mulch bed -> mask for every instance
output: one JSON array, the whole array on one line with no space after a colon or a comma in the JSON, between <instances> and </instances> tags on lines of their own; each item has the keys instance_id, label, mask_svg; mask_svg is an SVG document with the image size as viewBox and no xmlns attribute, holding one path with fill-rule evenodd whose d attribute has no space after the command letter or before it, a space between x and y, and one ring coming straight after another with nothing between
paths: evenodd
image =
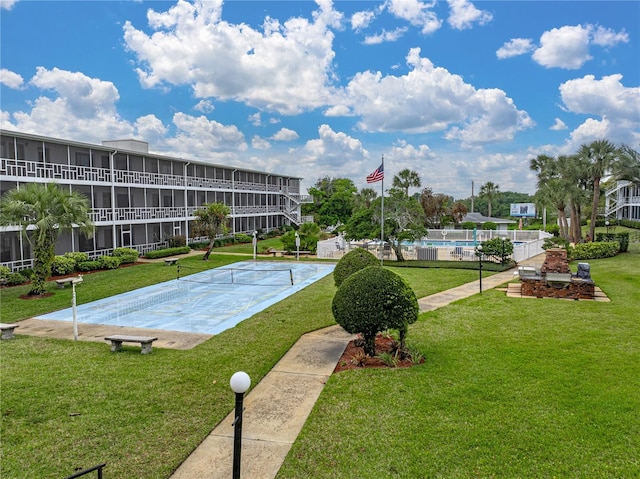
<instances>
[{"instance_id":1,"label":"mulch bed","mask_svg":"<svg viewBox=\"0 0 640 479\"><path fill-rule=\"evenodd\" d=\"M379 358L367 356L363 358L364 352L363 348L359 344L360 340L356 339L349 342L345 350L335 368L333 373L347 370L373 368L406 368L414 366L416 363L410 358L402 359L398 358L397 363L393 366L388 365ZM378 333L375 343L376 356L382 353L392 353L396 341L392 338ZM418 364L425 362L422 358Z\"/></svg>"}]
</instances>

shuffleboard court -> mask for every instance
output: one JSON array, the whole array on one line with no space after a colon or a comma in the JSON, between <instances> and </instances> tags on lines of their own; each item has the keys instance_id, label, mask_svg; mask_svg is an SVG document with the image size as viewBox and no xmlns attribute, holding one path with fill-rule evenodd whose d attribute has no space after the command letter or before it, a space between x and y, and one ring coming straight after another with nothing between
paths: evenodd
<instances>
[{"instance_id":1,"label":"shuffleboard court","mask_svg":"<svg viewBox=\"0 0 640 479\"><path fill-rule=\"evenodd\" d=\"M334 268L333 264L262 262L245 261L190 275L181 274L178 279L150 286L89 303L76 306L77 323L96 324L210 334L218 334L287 297L331 273ZM73 321L72 307L59 311L40 316L36 319L50 320ZM90 282L85 282L82 287L90 287ZM82 294L79 287L78 294Z\"/></svg>"}]
</instances>

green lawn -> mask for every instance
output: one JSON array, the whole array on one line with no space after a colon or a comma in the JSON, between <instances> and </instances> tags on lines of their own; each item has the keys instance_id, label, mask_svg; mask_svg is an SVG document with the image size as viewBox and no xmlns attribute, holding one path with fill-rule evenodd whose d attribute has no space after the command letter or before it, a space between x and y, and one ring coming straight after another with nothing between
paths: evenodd
<instances>
[{"instance_id":1,"label":"green lawn","mask_svg":"<svg viewBox=\"0 0 640 479\"><path fill-rule=\"evenodd\" d=\"M410 369L345 371L332 376L280 471L278 479L306 477L321 478L420 478L523 477L622 478L640 477L640 252L637 243L630 252L608 260L590 261L592 276L612 301L605 303L508 298L495 289L433 312L425 313L411 328L409 338L426 356L425 364Z\"/></svg>"},{"instance_id":2,"label":"green lawn","mask_svg":"<svg viewBox=\"0 0 640 479\"><path fill-rule=\"evenodd\" d=\"M422 316L410 329L408 340L425 354L426 364L405 370L348 371L332 376L278 478L424 477L638 477L640 425L640 328L636 314L640 303L640 250L635 244L629 253L614 258L589 262L596 282L612 298L612 303L600 303L506 298L503 293L491 290ZM107 344L23 337L1 343L1 478L58 478L106 461L105 477L167 478L234 405L228 382L233 371L246 370L255 386L303 333L334 324L329 308L335 289L330 276L189 351L156 349L145 357L134 346L112 355ZM175 277L175 268L157 263L88 275L77 291L80 302ZM18 300L19 287L1 290L3 323L70 305L70 289L58 290L52 285L54 296L45 300ZM477 271L394 268L423 296L477 278ZM189 257L183 264L202 269L243 258L214 254L210 263Z\"/></svg>"}]
</instances>

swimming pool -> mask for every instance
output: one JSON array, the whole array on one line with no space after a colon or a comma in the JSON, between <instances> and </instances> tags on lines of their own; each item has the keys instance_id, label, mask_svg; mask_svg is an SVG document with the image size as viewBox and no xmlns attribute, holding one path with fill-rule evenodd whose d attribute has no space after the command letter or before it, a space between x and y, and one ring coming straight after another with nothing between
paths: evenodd
<instances>
[{"instance_id":1,"label":"swimming pool","mask_svg":"<svg viewBox=\"0 0 640 479\"><path fill-rule=\"evenodd\" d=\"M76 315L78 323L97 324L209 334L217 334L235 325L324 277L333 271L334 264L243 261L158 284L77 306ZM71 307L63 310L40 316L36 319L73 321L73 311ZM78 297L82 296L82 288L90 287L90 278L85 277L85 282L77 291Z\"/></svg>"}]
</instances>

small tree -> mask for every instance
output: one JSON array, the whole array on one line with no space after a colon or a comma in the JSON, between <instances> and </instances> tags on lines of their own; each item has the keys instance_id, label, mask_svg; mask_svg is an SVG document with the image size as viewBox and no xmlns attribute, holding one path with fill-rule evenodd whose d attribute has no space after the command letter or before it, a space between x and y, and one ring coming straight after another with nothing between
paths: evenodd
<instances>
[{"instance_id":1,"label":"small tree","mask_svg":"<svg viewBox=\"0 0 640 479\"><path fill-rule=\"evenodd\" d=\"M362 248L357 248L350 251L341 258L335 267L333 274L334 280L336 287L340 287L344 280L356 272L369 266L375 266L379 264L379 260L370 252Z\"/></svg>"},{"instance_id":2,"label":"small tree","mask_svg":"<svg viewBox=\"0 0 640 479\"><path fill-rule=\"evenodd\" d=\"M369 266L353 274L344 280L333 299L332 312L337 322L348 332L362 334L365 343L364 352L370 356L375 356L375 338L378 332L391 328L399 330L401 338L401 347L404 347L408 326L417 320L419 309L415 294L408 284L398 275L379 266Z\"/></svg>"},{"instance_id":3,"label":"small tree","mask_svg":"<svg viewBox=\"0 0 640 479\"><path fill-rule=\"evenodd\" d=\"M207 237L209 240L209 246L203 258L206 261L209 257L213 248L216 236L228 233L228 217L231 211L229 207L222 203L210 203L212 204L203 203L203 209L196 210L194 214L196 218L194 225L194 235Z\"/></svg>"},{"instance_id":4,"label":"small tree","mask_svg":"<svg viewBox=\"0 0 640 479\"><path fill-rule=\"evenodd\" d=\"M309 251L314 254L317 250L317 245L319 238L320 228L317 224L310 222L301 225L298 233L300 240L300 251ZM296 251L295 238L295 230L290 230L282 236L281 240L285 250L292 252Z\"/></svg>"},{"instance_id":5,"label":"small tree","mask_svg":"<svg viewBox=\"0 0 640 479\"><path fill-rule=\"evenodd\" d=\"M7 191L0 202L0 224L5 226L12 225L19 225L33 247L34 261L34 273L32 278L31 289L28 294L32 296L39 296L46 292L46 280L51 274L51 266L55 253L55 246L60 233L65 230L70 230L76 225L87 237L93 233L93 225L89 215L90 203L85 196L77 192L67 191L55 183L42 184L32 183Z\"/></svg>"}]
</instances>

